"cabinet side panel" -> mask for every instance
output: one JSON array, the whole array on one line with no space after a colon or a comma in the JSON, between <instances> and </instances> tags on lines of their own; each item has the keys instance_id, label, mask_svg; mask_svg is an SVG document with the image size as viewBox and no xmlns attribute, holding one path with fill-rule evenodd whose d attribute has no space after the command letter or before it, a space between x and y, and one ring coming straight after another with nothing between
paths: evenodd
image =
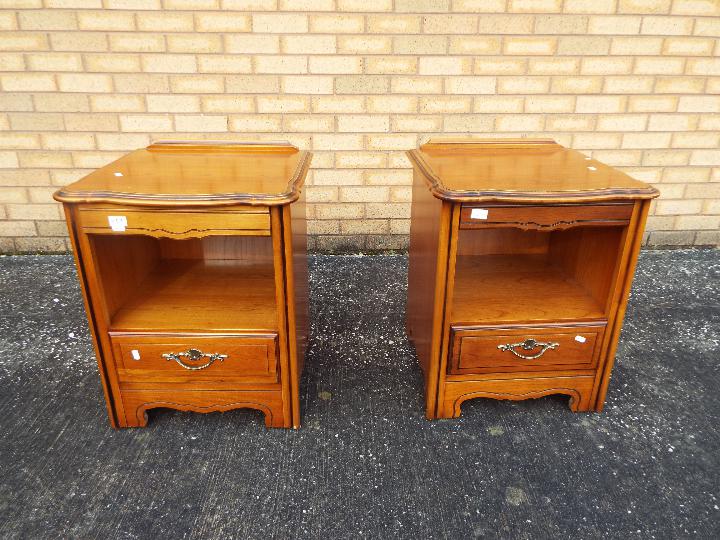
<instances>
[{"instance_id":1,"label":"cabinet side panel","mask_svg":"<svg viewBox=\"0 0 720 540\"><path fill-rule=\"evenodd\" d=\"M431 194L421 173L414 168L409 257L408 296L406 310L406 322L408 334L414 344L425 381L426 414L430 419L435 417L438 376L438 362L440 331L444 299L444 285L438 289L437 283L445 280L447 263L446 259L447 245L447 230L449 218L449 205L445 205ZM436 290L442 291L441 298L437 297Z\"/></svg>"}]
</instances>

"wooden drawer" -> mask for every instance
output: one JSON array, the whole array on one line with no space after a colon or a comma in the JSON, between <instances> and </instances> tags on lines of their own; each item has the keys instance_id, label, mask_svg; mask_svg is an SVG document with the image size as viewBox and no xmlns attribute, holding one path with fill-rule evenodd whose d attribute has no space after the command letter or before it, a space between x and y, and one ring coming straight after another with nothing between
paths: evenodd
<instances>
[{"instance_id":1,"label":"wooden drawer","mask_svg":"<svg viewBox=\"0 0 720 540\"><path fill-rule=\"evenodd\" d=\"M262 235L269 235L270 227L270 217L267 207L250 207L240 210L210 212L201 210L168 211L155 209L149 211L121 208L81 208L78 213L80 226L86 233L101 234L143 234L157 237L180 238L202 237L212 235L239 235L243 234Z\"/></svg>"},{"instance_id":2,"label":"wooden drawer","mask_svg":"<svg viewBox=\"0 0 720 540\"><path fill-rule=\"evenodd\" d=\"M217 335L210 336L184 335L112 334L111 337L119 380L130 382L184 382L218 380L248 380L272 382L277 381L277 334Z\"/></svg>"},{"instance_id":3,"label":"wooden drawer","mask_svg":"<svg viewBox=\"0 0 720 540\"><path fill-rule=\"evenodd\" d=\"M484 206L475 204L471 205L464 204L461 209L460 228L464 229L510 227L532 230L544 230L561 229L579 226L615 226L628 224L633 210L633 204L562 205L546 205L542 206L522 205L494 205Z\"/></svg>"},{"instance_id":4,"label":"wooden drawer","mask_svg":"<svg viewBox=\"0 0 720 540\"><path fill-rule=\"evenodd\" d=\"M518 326L478 328L451 328L451 348L448 370L449 374L462 374L522 371L589 369L596 367L605 328L604 324L596 325L575 325L546 327L530 326Z\"/></svg>"}]
</instances>

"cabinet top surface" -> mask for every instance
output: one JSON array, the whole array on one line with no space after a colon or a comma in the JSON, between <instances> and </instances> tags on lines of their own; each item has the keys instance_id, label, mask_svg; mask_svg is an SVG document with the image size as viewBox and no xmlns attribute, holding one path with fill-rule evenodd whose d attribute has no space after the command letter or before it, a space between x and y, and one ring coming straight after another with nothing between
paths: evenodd
<instances>
[{"instance_id":1,"label":"cabinet top surface","mask_svg":"<svg viewBox=\"0 0 720 540\"><path fill-rule=\"evenodd\" d=\"M286 143L246 143L191 141L156 142L146 148L134 151L59 190L54 196L56 200L67 203L113 203L144 206L152 205L167 206L218 206L238 204L265 205L289 204L298 198L312 155Z\"/></svg>"},{"instance_id":2,"label":"cabinet top surface","mask_svg":"<svg viewBox=\"0 0 720 540\"><path fill-rule=\"evenodd\" d=\"M622 172L550 140L516 139L449 139L429 142L407 153L412 162L423 174L433 195L441 199L459 202L524 202L561 201L574 202L619 199L641 199L657 197L658 193L652 186L634 179Z\"/></svg>"}]
</instances>

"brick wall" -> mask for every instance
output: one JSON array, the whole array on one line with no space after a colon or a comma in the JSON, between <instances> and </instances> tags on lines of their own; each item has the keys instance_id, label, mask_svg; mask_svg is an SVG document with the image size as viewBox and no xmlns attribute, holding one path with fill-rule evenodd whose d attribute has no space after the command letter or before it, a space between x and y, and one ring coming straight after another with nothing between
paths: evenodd
<instances>
[{"instance_id":1,"label":"brick wall","mask_svg":"<svg viewBox=\"0 0 720 540\"><path fill-rule=\"evenodd\" d=\"M410 171L404 152L436 134L486 134L490 136L550 136L657 186L661 192L648 223L650 244L720 244L720 0L1 0L0 21L0 251L59 251L67 247L60 207L51 200L53 190L154 139L189 137L226 139L285 139L315 152L308 192L314 246L321 248L404 248L409 225Z\"/></svg>"}]
</instances>

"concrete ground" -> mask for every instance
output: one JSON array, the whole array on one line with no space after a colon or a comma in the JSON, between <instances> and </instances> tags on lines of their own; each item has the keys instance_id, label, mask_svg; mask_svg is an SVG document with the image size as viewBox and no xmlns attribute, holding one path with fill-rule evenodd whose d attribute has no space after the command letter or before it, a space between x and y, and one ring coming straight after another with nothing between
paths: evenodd
<instances>
[{"instance_id":1,"label":"concrete ground","mask_svg":"<svg viewBox=\"0 0 720 540\"><path fill-rule=\"evenodd\" d=\"M0 257L0 538L414 538L719 538L720 532L720 251L646 251L642 255L604 413L571 414L565 397L555 396L521 402L466 401L462 419L431 422L424 420L420 371L404 332L407 259L402 256L314 256L311 262L311 344L302 386L303 427L299 430L266 430L258 413L249 410L205 415L151 410L149 428L115 431L109 428L72 258L65 256Z\"/></svg>"}]
</instances>

